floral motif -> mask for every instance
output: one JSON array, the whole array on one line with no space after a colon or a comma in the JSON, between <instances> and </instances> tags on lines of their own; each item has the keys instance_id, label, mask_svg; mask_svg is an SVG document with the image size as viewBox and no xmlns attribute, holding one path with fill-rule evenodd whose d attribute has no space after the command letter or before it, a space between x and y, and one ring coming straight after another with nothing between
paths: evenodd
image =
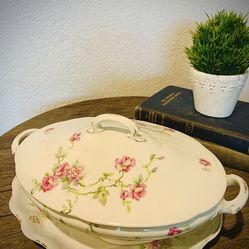
<instances>
[{"instance_id":1,"label":"floral motif","mask_svg":"<svg viewBox=\"0 0 249 249\"><path fill-rule=\"evenodd\" d=\"M120 193L120 198L123 200L125 200L129 198L130 196L131 198L131 193L129 191L125 190Z\"/></svg>"},{"instance_id":2,"label":"floral motif","mask_svg":"<svg viewBox=\"0 0 249 249\"><path fill-rule=\"evenodd\" d=\"M81 180L83 179L83 167L75 165L71 166L66 162L54 169L54 171L51 176L47 173L43 179L42 178L41 186L40 186L44 193L45 192L50 191L56 186L57 186L59 181L60 181L67 185L71 184L76 184Z\"/></svg>"},{"instance_id":3,"label":"floral motif","mask_svg":"<svg viewBox=\"0 0 249 249\"><path fill-rule=\"evenodd\" d=\"M141 249L163 249L172 248L172 244L170 240L168 239L163 239L161 240L157 240L146 243L141 245L140 248Z\"/></svg>"},{"instance_id":4,"label":"floral motif","mask_svg":"<svg viewBox=\"0 0 249 249\"><path fill-rule=\"evenodd\" d=\"M78 141L80 140L81 136L81 132L77 132L73 134L69 139L69 141L73 143L73 142Z\"/></svg>"},{"instance_id":5,"label":"floral motif","mask_svg":"<svg viewBox=\"0 0 249 249\"><path fill-rule=\"evenodd\" d=\"M148 187L144 184L132 184L131 186L130 184L130 189L131 191L130 196L134 199L138 201L145 196L146 192L145 188Z\"/></svg>"},{"instance_id":6,"label":"floral motif","mask_svg":"<svg viewBox=\"0 0 249 249\"><path fill-rule=\"evenodd\" d=\"M131 167L134 167L136 165L136 161L135 159L128 156L124 156L121 158L116 158L115 161L115 168L121 171L127 172L126 173L130 171Z\"/></svg>"},{"instance_id":7,"label":"floral motif","mask_svg":"<svg viewBox=\"0 0 249 249\"><path fill-rule=\"evenodd\" d=\"M80 166L75 166L70 168L69 167L68 174L68 178L70 182L78 183L83 177L83 168Z\"/></svg>"},{"instance_id":8,"label":"floral motif","mask_svg":"<svg viewBox=\"0 0 249 249\"><path fill-rule=\"evenodd\" d=\"M154 240L156 241L152 241L148 243L147 242L146 249L160 249L161 247L161 241L159 240Z\"/></svg>"},{"instance_id":9,"label":"floral motif","mask_svg":"<svg viewBox=\"0 0 249 249\"><path fill-rule=\"evenodd\" d=\"M200 158L199 161L200 164L204 166L211 166L211 165L210 161L206 160L207 159Z\"/></svg>"},{"instance_id":10,"label":"floral motif","mask_svg":"<svg viewBox=\"0 0 249 249\"><path fill-rule=\"evenodd\" d=\"M167 234L169 236L177 235L178 234L182 233L182 230L176 227L172 227L172 229L171 227Z\"/></svg>"},{"instance_id":11,"label":"floral motif","mask_svg":"<svg viewBox=\"0 0 249 249\"><path fill-rule=\"evenodd\" d=\"M69 168L70 170L70 165L66 162L60 165L59 166L55 171L54 174L56 177L61 178L68 176Z\"/></svg>"},{"instance_id":12,"label":"floral motif","mask_svg":"<svg viewBox=\"0 0 249 249\"><path fill-rule=\"evenodd\" d=\"M67 214L70 213L73 207L77 203L79 196L92 196L93 199L97 199L102 205L106 205L108 197L110 196L110 189L119 187L120 191L119 197L129 213L131 209L132 200L138 201L146 196L147 183L152 175L157 172L157 167L152 167L152 163L156 160L161 160L165 158L161 156L151 155L147 164L142 167L143 171L133 182L126 182L125 177L133 167L137 166L136 159L130 156L124 155L115 159L114 162L114 168L117 170L113 172L103 172L99 179L91 183L85 183L84 167L77 161L73 164L65 160L68 154L75 144L75 142L81 139L81 132L76 132L68 139L71 143L71 147L67 149L60 147L55 155L57 161L50 173L46 173L41 181L33 180L35 186L34 187L31 192L32 195L36 190L46 192L52 191L53 189L61 184L61 189L73 194L73 198L65 201L62 212Z\"/></svg>"},{"instance_id":13,"label":"floral motif","mask_svg":"<svg viewBox=\"0 0 249 249\"><path fill-rule=\"evenodd\" d=\"M187 232L190 228L188 224L184 225L181 228L177 227L171 227L166 234L170 238L167 238L159 240L152 241L141 245L140 248L141 249L162 249L173 248L175 238L170 237L172 236L180 234L184 232ZM176 239L178 238L177 236Z\"/></svg>"},{"instance_id":14,"label":"floral motif","mask_svg":"<svg viewBox=\"0 0 249 249\"><path fill-rule=\"evenodd\" d=\"M52 190L58 183L58 178L56 176L52 175L53 176L46 176L42 179L41 188L44 191L42 192L46 192Z\"/></svg>"},{"instance_id":15,"label":"floral motif","mask_svg":"<svg viewBox=\"0 0 249 249\"><path fill-rule=\"evenodd\" d=\"M41 223L39 218L37 217L39 216L31 215L29 216L29 220L36 224L40 224Z\"/></svg>"},{"instance_id":16,"label":"floral motif","mask_svg":"<svg viewBox=\"0 0 249 249\"><path fill-rule=\"evenodd\" d=\"M33 207L35 211L35 213L36 214L32 215L29 216L29 220L36 224L41 224L41 221L45 218L49 218L49 215L47 210L46 209L42 209L38 207L32 203L29 203L29 205Z\"/></svg>"},{"instance_id":17,"label":"floral motif","mask_svg":"<svg viewBox=\"0 0 249 249\"><path fill-rule=\"evenodd\" d=\"M126 190L121 191L120 196L120 198L123 200L127 200L125 199L131 198L138 201L145 196L146 192L145 188L148 187L144 184L139 184L135 183L137 184L132 184L128 187L130 187L130 191Z\"/></svg>"},{"instance_id":18,"label":"floral motif","mask_svg":"<svg viewBox=\"0 0 249 249\"><path fill-rule=\"evenodd\" d=\"M210 171L211 170L210 165L211 167L211 162L205 159L201 158L199 160L199 164L201 165L203 170L208 171Z\"/></svg>"}]
</instances>

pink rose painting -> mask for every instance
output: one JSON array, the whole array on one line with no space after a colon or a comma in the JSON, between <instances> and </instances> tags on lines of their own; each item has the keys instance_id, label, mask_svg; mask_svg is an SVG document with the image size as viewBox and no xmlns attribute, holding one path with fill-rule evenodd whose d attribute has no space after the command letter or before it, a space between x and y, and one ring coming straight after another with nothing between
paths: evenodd
<instances>
[{"instance_id":1,"label":"pink rose painting","mask_svg":"<svg viewBox=\"0 0 249 249\"><path fill-rule=\"evenodd\" d=\"M176 235L182 233L182 230L176 227L171 227L173 228L169 228L171 229L169 230L167 235L170 236Z\"/></svg>"},{"instance_id":2,"label":"pink rose painting","mask_svg":"<svg viewBox=\"0 0 249 249\"><path fill-rule=\"evenodd\" d=\"M146 185L144 184L134 184L130 186L131 194L132 199L134 199L138 201L145 196L146 192Z\"/></svg>"},{"instance_id":3,"label":"pink rose painting","mask_svg":"<svg viewBox=\"0 0 249 249\"><path fill-rule=\"evenodd\" d=\"M135 159L128 156L124 156L120 158L117 158L115 161L115 168L120 171L126 172L126 173L130 171L130 169L136 165L136 161Z\"/></svg>"},{"instance_id":4,"label":"pink rose painting","mask_svg":"<svg viewBox=\"0 0 249 249\"><path fill-rule=\"evenodd\" d=\"M125 190L120 193L120 198L123 200L125 200L129 198L130 196L131 198L131 193L129 191Z\"/></svg>"},{"instance_id":5,"label":"pink rose painting","mask_svg":"<svg viewBox=\"0 0 249 249\"><path fill-rule=\"evenodd\" d=\"M208 160L200 158L199 161L200 164L204 166L210 166L211 164Z\"/></svg>"},{"instance_id":6,"label":"pink rose painting","mask_svg":"<svg viewBox=\"0 0 249 249\"><path fill-rule=\"evenodd\" d=\"M76 166L69 168L68 173L68 178L70 182L74 182L75 183L80 181L80 180L83 176L83 168L81 167Z\"/></svg>"},{"instance_id":7,"label":"pink rose painting","mask_svg":"<svg viewBox=\"0 0 249 249\"><path fill-rule=\"evenodd\" d=\"M83 168L80 166L71 166L66 162L61 165L55 170L53 175L49 175L44 177L41 184L41 189L45 192L52 190L58 183L60 181L71 183L78 183L83 177Z\"/></svg>"},{"instance_id":8,"label":"pink rose painting","mask_svg":"<svg viewBox=\"0 0 249 249\"><path fill-rule=\"evenodd\" d=\"M73 143L73 142L78 141L80 140L81 136L81 132L77 132L73 134L69 139L69 141Z\"/></svg>"},{"instance_id":9,"label":"pink rose painting","mask_svg":"<svg viewBox=\"0 0 249 249\"><path fill-rule=\"evenodd\" d=\"M104 206L105 206L109 197L111 188L119 188L119 197L129 213L130 213L132 201L139 201L146 196L147 183L152 175L156 174L158 167L153 167L153 160L161 160L165 158L161 156L157 156L154 154L149 157L147 164L143 162L140 174L135 178L128 178L126 177L137 164L136 158L126 155L114 159L114 172L102 172L99 177L100 178L93 179L93 182L86 182L85 171L83 166L81 166L78 160L71 162L66 160L66 158L74 146L78 146L75 142L81 140L81 132L76 132L67 140L72 144L66 149L60 146L57 153L55 153L56 161L53 165L55 165L55 167L45 174L45 176L39 181L33 178L34 186L30 193L33 194L35 190L46 192L52 191L56 187L61 186L61 191L67 191L69 197L71 196L72 200L68 199L62 210L66 214L70 213L73 207L76 203L79 197L87 196L92 196L92 198L97 200Z\"/></svg>"},{"instance_id":10,"label":"pink rose painting","mask_svg":"<svg viewBox=\"0 0 249 249\"><path fill-rule=\"evenodd\" d=\"M46 192L52 190L58 183L58 178L53 175L51 176L45 176L42 181L41 186L41 190L42 188L43 192Z\"/></svg>"},{"instance_id":11,"label":"pink rose painting","mask_svg":"<svg viewBox=\"0 0 249 249\"><path fill-rule=\"evenodd\" d=\"M146 244L146 249L160 249L161 247L161 241L159 240L154 240L156 241L152 241Z\"/></svg>"},{"instance_id":12,"label":"pink rose painting","mask_svg":"<svg viewBox=\"0 0 249 249\"><path fill-rule=\"evenodd\" d=\"M203 167L201 168L207 171L209 171L210 170L211 162L205 159L201 158L199 160L199 164Z\"/></svg>"},{"instance_id":13,"label":"pink rose painting","mask_svg":"<svg viewBox=\"0 0 249 249\"><path fill-rule=\"evenodd\" d=\"M128 190L123 190L120 194L120 198L125 201L126 199L130 198L135 200L138 201L145 196L146 192L146 185L144 184L132 184L128 187L130 188L129 192Z\"/></svg>"},{"instance_id":14,"label":"pink rose painting","mask_svg":"<svg viewBox=\"0 0 249 249\"><path fill-rule=\"evenodd\" d=\"M68 176L69 168L70 170L70 165L66 162L64 163L58 167L55 171L54 175L58 177L58 178L62 178Z\"/></svg>"}]
</instances>

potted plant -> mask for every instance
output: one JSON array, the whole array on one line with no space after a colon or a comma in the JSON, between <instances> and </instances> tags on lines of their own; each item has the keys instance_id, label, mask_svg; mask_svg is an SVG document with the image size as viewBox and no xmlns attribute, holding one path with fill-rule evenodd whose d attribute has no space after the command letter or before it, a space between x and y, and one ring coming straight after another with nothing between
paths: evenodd
<instances>
[{"instance_id":1,"label":"potted plant","mask_svg":"<svg viewBox=\"0 0 249 249\"><path fill-rule=\"evenodd\" d=\"M190 48L186 48L186 54L190 62L191 66L193 86L193 92L195 108L197 111L208 116L217 117L226 117L231 115L234 109L241 92L247 80L249 63L249 28L247 25L247 15L242 13L238 14L234 11L228 12L224 10L216 13L214 16L207 16L208 19L203 23L198 23L195 31L191 32L193 44Z\"/></svg>"}]
</instances>

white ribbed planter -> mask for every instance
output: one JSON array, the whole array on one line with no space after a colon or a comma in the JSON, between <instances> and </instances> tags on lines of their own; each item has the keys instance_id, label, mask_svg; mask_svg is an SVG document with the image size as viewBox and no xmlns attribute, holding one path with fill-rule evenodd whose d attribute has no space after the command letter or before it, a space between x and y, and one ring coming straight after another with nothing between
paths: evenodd
<instances>
[{"instance_id":1,"label":"white ribbed planter","mask_svg":"<svg viewBox=\"0 0 249 249\"><path fill-rule=\"evenodd\" d=\"M247 80L248 74L248 69L244 74L236 75L216 75L204 73L191 68L193 88L193 92L195 109L199 112L203 114L208 116L221 118L230 116L234 109L241 92Z\"/></svg>"}]
</instances>

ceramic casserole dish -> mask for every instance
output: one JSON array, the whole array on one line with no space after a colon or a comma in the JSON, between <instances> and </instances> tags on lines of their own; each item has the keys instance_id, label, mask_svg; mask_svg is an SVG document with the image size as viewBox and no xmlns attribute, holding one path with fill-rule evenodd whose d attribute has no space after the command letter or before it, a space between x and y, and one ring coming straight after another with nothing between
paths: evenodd
<instances>
[{"instance_id":1,"label":"ceramic casserole dish","mask_svg":"<svg viewBox=\"0 0 249 249\"><path fill-rule=\"evenodd\" d=\"M33 203L46 212L52 220L60 221L69 226L96 235L111 242L119 244L132 244L175 236L194 229L208 221L220 213L235 214L244 206L248 198L248 188L245 182L241 177L234 175L227 175L221 163L214 155L198 142L192 138L182 133L169 128L142 121L131 120L117 114L103 114L93 118L91 117L80 118L52 124L43 128L26 130L17 136L12 143L12 151L15 156L16 175L22 187ZM232 184L241 187L238 194L232 201L225 201L224 196L227 186Z\"/></svg>"}]
</instances>

